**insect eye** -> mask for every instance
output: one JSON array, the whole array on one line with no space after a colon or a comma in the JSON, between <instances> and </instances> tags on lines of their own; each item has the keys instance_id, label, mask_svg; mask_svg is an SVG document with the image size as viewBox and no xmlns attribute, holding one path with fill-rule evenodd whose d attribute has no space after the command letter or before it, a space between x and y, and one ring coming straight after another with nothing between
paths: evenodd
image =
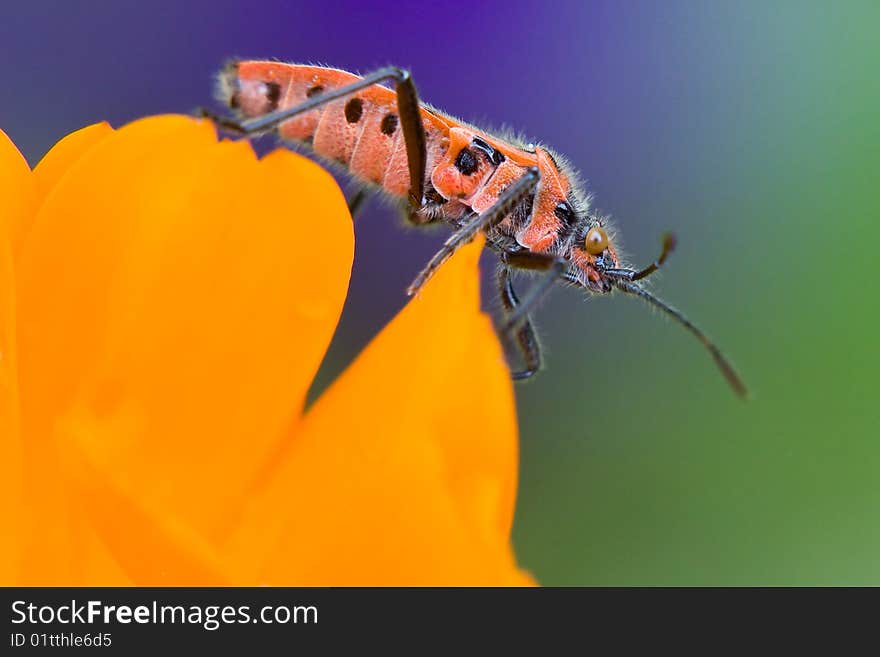
<instances>
[{"instance_id":1,"label":"insect eye","mask_svg":"<svg viewBox=\"0 0 880 657\"><path fill-rule=\"evenodd\" d=\"M599 256L608 246L608 236L602 227L598 226L593 226L587 233L584 242L585 248L589 254Z\"/></svg>"}]
</instances>

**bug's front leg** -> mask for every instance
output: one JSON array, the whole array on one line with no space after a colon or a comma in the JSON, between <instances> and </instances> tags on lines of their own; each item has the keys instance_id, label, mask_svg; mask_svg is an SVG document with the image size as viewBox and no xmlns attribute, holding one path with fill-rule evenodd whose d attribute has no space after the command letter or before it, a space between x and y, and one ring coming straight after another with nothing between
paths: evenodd
<instances>
[{"instance_id":1,"label":"bug's front leg","mask_svg":"<svg viewBox=\"0 0 880 657\"><path fill-rule=\"evenodd\" d=\"M516 330L509 334L501 333L504 339L517 347L522 357L525 366L524 370L511 370L511 375L514 380L524 380L529 378L539 371L542 365L541 346L531 322L531 318L527 316ZM506 265L502 264L498 269L497 282L499 296L506 316L512 315L520 304L512 283L511 269Z\"/></svg>"},{"instance_id":2,"label":"bug's front leg","mask_svg":"<svg viewBox=\"0 0 880 657\"><path fill-rule=\"evenodd\" d=\"M516 206L533 193L537 186L540 178L539 170L533 167L528 169L517 181L507 187L499 196L497 201L482 214L475 215L466 223L448 238L441 249L435 254L409 287L407 291L408 296L416 294L442 264L446 262L457 250L474 239L478 233L486 231L501 222Z\"/></svg>"},{"instance_id":3,"label":"bug's front leg","mask_svg":"<svg viewBox=\"0 0 880 657\"><path fill-rule=\"evenodd\" d=\"M552 287L556 283L564 279L570 265L567 260L554 255L524 251L519 253L505 254L504 262L510 267L544 272L538 282L531 288L523 299L509 315L500 330L504 334L513 334L523 323L528 322L529 314Z\"/></svg>"}]
</instances>

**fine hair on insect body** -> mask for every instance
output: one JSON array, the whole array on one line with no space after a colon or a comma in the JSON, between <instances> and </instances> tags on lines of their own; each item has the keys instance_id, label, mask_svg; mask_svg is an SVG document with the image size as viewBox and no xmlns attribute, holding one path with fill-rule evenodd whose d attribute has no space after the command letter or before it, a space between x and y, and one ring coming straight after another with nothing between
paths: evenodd
<instances>
[{"instance_id":1,"label":"fine hair on insect body","mask_svg":"<svg viewBox=\"0 0 880 657\"><path fill-rule=\"evenodd\" d=\"M363 186L348 202L354 216L369 191L380 190L404 204L407 218L414 225L446 223L454 230L406 291L415 295L436 270L460 248L482 233L501 261L496 284L504 314L499 331L505 341L519 349L524 367L511 373L514 379L528 379L542 367L541 351L529 314L554 284L561 283L601 296L616 291L641 299L679 323L703 344L736 394L747 397L746 387L728 359L708 337L683 314L646 289L639 282L661 268L676 245L672 234L664 235L660 257L643 269L624 266L603 218L591 210L590 202L567 163L548 148L490 134L420 102L409 72L390 66L363 76L328 67L255 60L238 60L228 63L218 76L218 98L236 114L232 119L205 112L223 129L247 136L273 132L283 140L310 147L322 159L341 166ZM518 270L540 272L538 279L522 297L514 290L512 272Z\"/></svg>"}]
</instances>

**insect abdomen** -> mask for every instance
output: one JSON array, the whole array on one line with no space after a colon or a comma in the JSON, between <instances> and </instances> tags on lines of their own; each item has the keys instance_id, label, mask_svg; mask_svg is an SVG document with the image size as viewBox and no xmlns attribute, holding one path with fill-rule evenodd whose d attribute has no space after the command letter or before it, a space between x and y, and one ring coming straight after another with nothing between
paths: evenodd
<instances>
[{"instance_id":1,"label":"insect abdomen","mask_svg":"<svg viewBox=\"0 0 880 657\"><path fill-rule=\"evenodd\" d=\"M285 139L309 144L318 155L342 165L360 179L380 186L395 196L405 196L410 188L405 146L399 120L395 93L385 87L374 85L352 95L334 101L284 122L278 129L279 136ZM245 61L229 65L220 75L220 92L223 101L247 118L260 116L276 110L297 106L310 98L358 80L358 76L338 69L260 61ZM442 123L433 116L423 112L427 146L428 172L438 153L444 132Z\"/></svg>"}]
</instances>

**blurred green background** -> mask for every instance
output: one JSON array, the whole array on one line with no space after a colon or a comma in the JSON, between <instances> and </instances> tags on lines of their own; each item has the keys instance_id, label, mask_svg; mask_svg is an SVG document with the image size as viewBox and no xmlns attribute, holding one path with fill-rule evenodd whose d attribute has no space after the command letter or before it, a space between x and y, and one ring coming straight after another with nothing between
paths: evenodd
<instances>
[{"instance_id":1,"label":"blurred green background","mask_svg":"<svg viewBox=\"0 0 880 657\"><path fill-rule=\"evenodd\" d=\"M424 99L468 120L510 125L566 154L584 172L599 208L612 213L631 262L642 266L655 256L663 230L675 230L680 246L652 288L703 326L733 358L754 393L747 404L733 397L707 356L689 335L634 299L586 299L575 291L559 289L537 313L548 367L541 377L517 388L522 447L521 484L514 536L519 562L545 584L705 585L880 584L880 414L877 397L879 304L874 249L880 238L880 38L880 2L438 2L282 2L85 0L71 3L35 2L6 7L0 29L5 90L0 123L33 162L62 134L102 118L120 124L148 113L189 111L210 101L212 73L232 55L316 61L363 72L391 62L411 69ZM402 291L446 234L404 230L392 209L374 202L357 226L357 253L349 301L315 391L325 386L406 301ZM486 279L495 263L486 255Z\"/></svg>"},{"instance_id":2,"label":"blurred green background","mask_svg":"<svg viewBox=\"0 0 880 657\"><path fill-rule=\"evenodd\" d=\"M684 114L662 116L661 137L629 157L663 159L678 170L632 181L653 207L620 196L614 207L675 221L682 244L656 289L705 326L734 358L753 391L754 400L744 404L728 394L708 359L684 332L626 300L581 309L570 293L556 296L544 321L546 342L550 345L553 385L541 381L523 388L520 395L524 443L522 493L515 537L522 562L537 565L542 583L783 585L880 584L880 345L877 338L880 307L874 249L880 237L880 4L780 3L691 7L699 36L682 56L681 65L699 71L695 101ZM627 246L644 262L656 248L657 229L625 233ZM614 315L595 330L590 315Z\"/></svg>"}]
</instances>

